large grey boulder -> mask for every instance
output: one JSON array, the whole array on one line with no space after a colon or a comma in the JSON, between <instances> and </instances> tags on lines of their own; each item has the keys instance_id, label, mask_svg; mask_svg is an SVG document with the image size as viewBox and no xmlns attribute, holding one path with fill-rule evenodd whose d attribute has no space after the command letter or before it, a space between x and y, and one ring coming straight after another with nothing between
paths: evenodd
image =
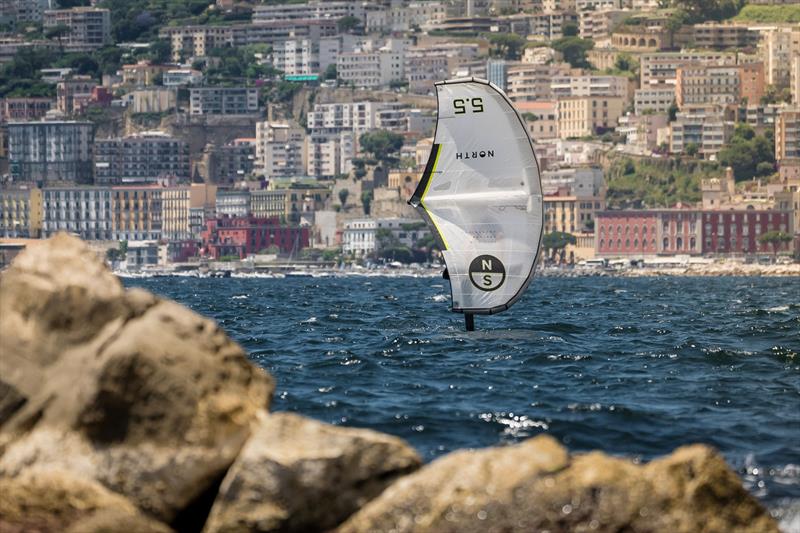
<instances>
[{"instance_id":1,"label":"large grey boulder","mask_svg":"<svg viewBox=\"0 0 800 533\"><path fill-rule=\"evenodd\" d=\"M342 525L339 533L384 532L485 533L519 531L584 532L628 531L635 532L728 532L777 533L777 526L760 504L744 490L740 481L716 452L706 446L696 445L678 449L671 455L642 466L597 452L572 456L551 437L541 436L510 447L452 453L397 481Z\"/></svg>"},{"instance_id":2,"label":"large grey boulder","mask_svg":"<svg viewBox=\"0 0 800 533\"><path fill-rule=\"evenodd\" d=\"M179 512L216 487L246 440L257 413L268 408L274 386L270 377L248 361L243 351L213 323L173 302L162 300L142 290L127 291L81 240L62 234L25 250L0 278L0 336L3 345L0 360L0 477L13 477L57 469L91 479L130 499L139 508L168 524L177 518Z\"/></svg>"},{"instance_id":3,"label":"large grey boulder","mask_svg":"<svg viewBox=\"0 0 800 533\"><path fill-rule=\"evenodd\" d=\"M400 439L369 430L333 426L288 413L276 413L265 417L251 437L225 478L205 529L207 533L291 531L325 531L337 525L379 493L399 476L409 473L421 466L421 459L415 451Z\"/></svg>"}]
</instances>

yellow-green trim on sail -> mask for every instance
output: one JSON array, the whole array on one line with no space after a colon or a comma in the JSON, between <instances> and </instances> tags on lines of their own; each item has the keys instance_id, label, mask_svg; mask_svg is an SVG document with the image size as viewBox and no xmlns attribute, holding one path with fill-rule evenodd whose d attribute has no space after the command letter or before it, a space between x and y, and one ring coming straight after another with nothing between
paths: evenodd
<instances>
[{"instance_id":1,"label":"yellow-green trim on sail","mask_svg":"<svg viewBox=\"0 0 800 533\"><path fill-rule=\"evenodd\" d=\"M446 250L449 246L443 233L436 222L434 215L429 211L427 209L424 204L424 199L433 180L442 150L442 146L439 146L431 171L430 176L423 192L420 198L420 205L428 215L436 230L439 234Z\"/></svg>"}]
</instances>

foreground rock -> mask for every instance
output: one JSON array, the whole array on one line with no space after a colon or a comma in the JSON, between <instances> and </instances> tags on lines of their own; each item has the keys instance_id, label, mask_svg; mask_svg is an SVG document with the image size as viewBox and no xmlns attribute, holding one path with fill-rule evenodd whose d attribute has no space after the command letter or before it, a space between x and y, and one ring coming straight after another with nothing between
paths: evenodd
<instances>
[{"instance_id":1,"label":"foreground rock","mask_svg":"<svg viewBox=\"0 0 800 533\"><path fill-rule=\"evenodd\" d=\"M0 477L14 478L57 469L98 481L107 488L126 497L141 510L167 523L179 523L187 517L178 514L200 499L214 496L217 486L247 438L257 413L268 407L273 388L271 378L249 363L244 353L215 324L174 303L161 300L142 290L126 291L82 241L62 234L23 252L0 280L0 335L3 352L0 369Z\"/></svg>"},{"instance_id":2,"label":"foreground rock","mask_svg":"<svg viewBox=\"0 0 800 533\"><path fill-rule=\"evenodd\" d=\"M715 451L700 445L681 448L671 455L643 466L599 453L572 456L551 437L541 436L511 447L453 453L396 482L338 529L342 533L383 531L404 532L482 532L533 531L568 532L581 531L743 532L762 533L777 532L777 526L755 499L743 489L740 481Z\"/></svg>"},{"instance_id":3,"label":"foreground rock","mask_svg":"<svg viewBox=\"0 0 800 533\"><path fill-rule=\"evenodd\" d=\"M0 531L7 533L23 533L35 531L54 531L70 533L94 533L118 531L160 533L170 533L172 529L144 515L126 499L109 491L95 482L74 477L59 470L36 474L27 474L14 478L0 478Z\"/></svg>"},{"instance_id":4,"label":"foreground rock","mask_svg":"<svg viewBox=\"0 0 800 533\"><path fill-rule=\"evenodd\" d=\"M411 472L420 466L421 460L417 453L400 439L369 430L332 426L287 413L278 413L267 416L255 431L223 482L206 527L207 533L287 531L322 531L334 527L374 497L399 476Z\"/></svg>"}]
</instances>

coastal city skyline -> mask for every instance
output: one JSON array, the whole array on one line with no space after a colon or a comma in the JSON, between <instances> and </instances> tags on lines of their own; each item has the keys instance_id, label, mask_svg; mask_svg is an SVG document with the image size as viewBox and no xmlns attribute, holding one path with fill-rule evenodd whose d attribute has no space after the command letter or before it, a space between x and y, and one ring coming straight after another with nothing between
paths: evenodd
<instances>
[{"instance_id":1,"label":"coastal city skyline","mask_svg":"<svg viewBox=\"0 0 800 533\"><path fill-rule=\"evenodd\" d=\"M486 78L507 93L533 140L544 190L544 258L567 264L623 259L659 262L671 257L724 258L745 261L798 257L800 246L800 6L780 1L702 3L690 1L602 0L248 3L244 2L174 2L154 11L141 2L3 0L0 21L0 234L10 251L63 230L80 236L125 269L247 258L340 261L380 260L425 263L437 257L435 238L407 202L420 180L431 149L436 116L433 82L460 77Z\"/></svg>"}]
</instances>

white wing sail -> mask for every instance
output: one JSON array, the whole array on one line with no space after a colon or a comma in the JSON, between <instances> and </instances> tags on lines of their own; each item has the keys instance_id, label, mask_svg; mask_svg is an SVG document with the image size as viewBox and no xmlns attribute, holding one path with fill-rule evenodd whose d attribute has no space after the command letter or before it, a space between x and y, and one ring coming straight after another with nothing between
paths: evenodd
<instances>
[{"instance_id":1,"label":"white wing sail","mask_svg":"<svg viewBox=\"0 0 800 533\"><path fill-rule=\"evenodd\" d=\"M410 202L421 214L438 237L447 267L451 285L453 311L476 314L492 314L505 310L520 297L532 278L543 230L543 203L539 170L530 138L522 120L504 93L494 85L484 80L466 78L436 83L438 103L438 121L431 154L421 181Z\"/></svg>"}]
</instances>

